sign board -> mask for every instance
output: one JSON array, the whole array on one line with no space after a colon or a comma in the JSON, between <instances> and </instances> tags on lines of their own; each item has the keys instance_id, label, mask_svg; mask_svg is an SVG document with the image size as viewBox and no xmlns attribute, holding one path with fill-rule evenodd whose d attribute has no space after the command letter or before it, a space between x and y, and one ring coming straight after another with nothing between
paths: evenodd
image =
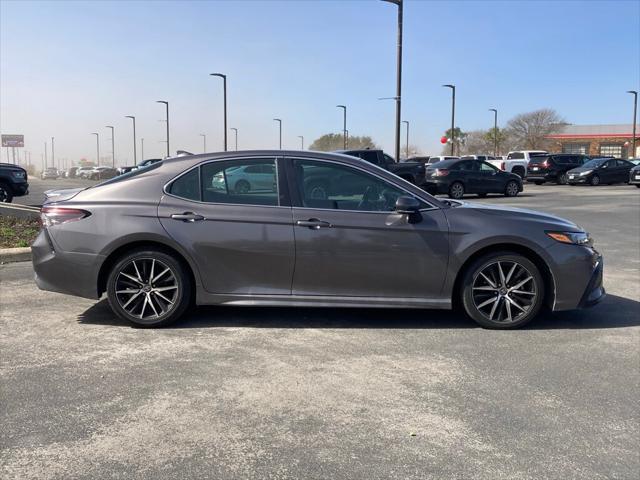
<instances>
[{"instance_id":1,"label":"sign board","mask_svg":"<svg viewBox=\"0 0 640 480\"><path fill-rule=\"evenodd\" d=\"M16 135L2 134L1 139L2 147L18 147L16 148L24 147L24 135Z\"/></svg>"}]
</instances>

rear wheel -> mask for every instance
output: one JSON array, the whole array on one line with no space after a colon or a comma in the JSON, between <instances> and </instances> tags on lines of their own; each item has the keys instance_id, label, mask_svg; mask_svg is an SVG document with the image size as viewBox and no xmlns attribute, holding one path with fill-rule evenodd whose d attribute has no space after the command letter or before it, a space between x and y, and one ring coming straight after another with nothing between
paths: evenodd
<instances>
[{"instance_id":1,"label":"rear wheel","mask_svg":"<svg viewBox=\"0 0 640 480\"><path fill-rule=\"evenodd\" d=\"M112 310L121 318L142 327L156 327L170 324L179 318L190 306L192 285L188 274L183 264L170 255L160 250L144 248L132 252L122 257L112 268L107 283L107 297Z\"/></svg>"},{"instance_id":2,"label":"rear wheel","mask_svg":"<svg viewBox=\"0 0 640 480\"><path fill-rule=\"evenodd\" d=\"M519 191L519 187L518 183L514 180L510 180L506 185L505 190L505 196L510 197L514 197L518 195Z\"/></svg>"},{"instance_id":3,"label":"rear wheel","mask_svg":"<svg viewBox=\"0 0 640 480\"><path fill-rule=\"evenodd\" d=\"M600 184L600 177L596 174L595 176L594 174L590 180L590 184L593 186L596 186Z\"/></svg>"},{"instance_id":4,"label":"rear wheel","mask_svg":"<svg viewBox=\"0 0 640 480\"><path fill-rule=\"evenodd\" d=\"M0 182L0 203L11 203L13 198L13 193L10 187L4 183Z\"/></svg>"},{"instance_id":5,"label":"rear wheel","mask_svg":"<svg viewBox=\"0 0 640 480\"><path fill-rule=\"evenodd\" d=\"M560 185L566 185L568 181L568 177L566 173L563 173L559 175L557 179L557 183Z\"/></svg>"},{"instance_id":6,"label":"rear wheel","mask_svg":"<svg viewBox=\"0 0 640 480\"><path fill-rule=\"evenodd\" d=\"M236 193L241 194L245 194L249 192L251 187L250 186L249 182L248 182L244 180L239 180L236 184L234 189Z\"/></svg>"},{"instance_id":7,"label":"rear wheel","mask_svg":"<svg viewBox=\"0 0 640 480\"><path fill-rule=\"evenodd\" d=\"M481 326L488 328L506 329L519 327L531 321L537 314L542 306L545 289L542 276L535 264L522 255L506 252L493 252L478 259L465 271L462 283L462 300L466 313Z\"/></svg>"},{"instance_id":8,"label":"rear wheel","mask_svg":"<svg viewBox=\"0 0 640 480\"><path fill-rule=\"evenodd\" d=\"M455 182L450 186L449 190L449 194L448 192L449 197L455 199L459 199L463 198L465 191L464 185L460 182Z\"/></svg>"}]
</instances>

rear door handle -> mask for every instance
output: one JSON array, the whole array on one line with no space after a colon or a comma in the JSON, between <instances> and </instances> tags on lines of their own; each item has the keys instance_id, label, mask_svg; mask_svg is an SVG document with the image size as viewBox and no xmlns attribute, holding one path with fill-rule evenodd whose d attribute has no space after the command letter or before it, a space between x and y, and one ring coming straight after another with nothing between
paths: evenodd
<instances>
[{"instance_id":1,"label":"rear door handle","mask_svg":"<svg viewBox=\"0 0 640 480\"><path fill-rule=\"evenodd\" d=\"M330 228L333 226L328 222L313 218L308 220L298 220L296 223L297 226L306 227L311 228L309 229L317 230L321 228Z\"/></svg>"},{"instance_id":2,"label":"rear door handle","mask_svg":"<svg viewBox=\"0 0 640 480\"><path fill-rule=\"evenodd\" d=\"M181 214L173 214L172 213L171 218L176 220L180 220L184 222L192 222L204 220L205 218L204 216L190 212L185 212Z\"/></svg>"}]
</instances>

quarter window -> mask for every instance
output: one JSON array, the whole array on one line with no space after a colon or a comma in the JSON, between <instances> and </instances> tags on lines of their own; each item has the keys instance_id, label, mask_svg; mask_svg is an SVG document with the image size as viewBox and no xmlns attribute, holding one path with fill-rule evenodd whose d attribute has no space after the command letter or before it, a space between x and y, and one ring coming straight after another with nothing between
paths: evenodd
<instances>
[{"instance_id":1,"label":"quarter window","mask_svg":"<svg viewBox=\"0 0 640 480\"><path fill-rule=\"evenodd\" d=\"M346 166L325 162L301 160L294 160L294 170L296 174L296 182L303 207L312 208L360 211L393 211L397 198L403 195L408 195L404 191L374 176Z\"/></svg>"},{"instance_id":2,"label":"quarter window","mask_svg":"<svg viewBox=\"0 0 640 480\"><path fill-rule=\"evenodd\" d=\"M199 168L194 168L181 176L172 183L168 192L175 196L189 200L200 201L200 191Z\"/></svg>"}]
</instances>

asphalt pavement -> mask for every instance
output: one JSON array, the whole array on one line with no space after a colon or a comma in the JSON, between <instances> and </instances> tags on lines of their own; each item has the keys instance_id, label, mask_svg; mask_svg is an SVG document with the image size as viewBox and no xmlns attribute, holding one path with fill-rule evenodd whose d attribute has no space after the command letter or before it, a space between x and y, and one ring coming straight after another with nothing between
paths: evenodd
<instances>
[{"instance_id":1,"label":"asphalt pavement","mask_svg":"<svg viewBox=\"0 0 640 480\"><path fill-rule=\"evenodd\" d=\"M640 189L628 186L572 187L526 185L524 194L517 198L489 197L484 202L538 209L568 218L589 229L605 259L605 285L610 295L599 305L589 310L542 315L526 328L514 331L485 331L459 314L441 311L344 309L199 307L182 322L170 328L151 330L134 328L114 317L105 301L96 302L37 290L28 262L0 266L0 425L0 476L8 479L87 478L156 479L160 478L441 479L637 479L640 472Z\"/></svg>"}]
</instances>

